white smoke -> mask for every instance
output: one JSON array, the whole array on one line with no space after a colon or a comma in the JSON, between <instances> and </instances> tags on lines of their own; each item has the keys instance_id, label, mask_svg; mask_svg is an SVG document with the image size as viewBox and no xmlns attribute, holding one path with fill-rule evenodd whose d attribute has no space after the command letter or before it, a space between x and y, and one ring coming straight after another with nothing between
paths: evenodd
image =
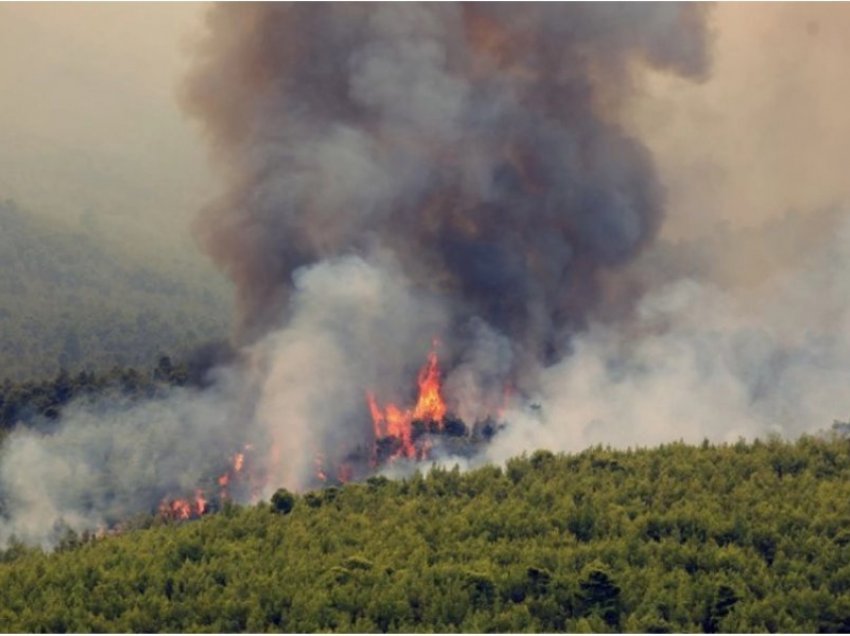
<instances>
[{"instance_id":1,"label":"white smoke","mask_svg":"<svg viewBox=\"0 0 850 636\"><path fill-rule=\"evenodd\" d=\"M846 419L850 409L850 282L846 275L850 262L850 220L848 216L835 234L799 261L796 267L778 271L754 288L733 289L690 278L678 279L644 296L632 324L609 327L597 324L575 338L572 355L542 372L539 394L525 403L516 404L507 418L510 423L487 450L486 457L500 461L519 452L539 448L574 452L598 443L618 447L650 446L675 440L729 442L775 434L791 438L828 429L835 419Z\"/></svg>"},{"instance_id":2,"label":"white smoke","mask_svg":"<svg viewBox=\"0 0 850 636\"><path fill-rule=\"evenodd\" d=\"M242 443L238 409L241 381L231 374L221 374L214 390L202 391L174 388L164 398L130 403L118 397L101 396L96 403L77 402L64 409L58 430L45 432L21 426L8 436L0 449L0 545L13 538L31 544L50 546L60 539L62 527L79 531L110 527L139 513L153 511L166 495L181 496L190 493L214 475L215 468L224 466L229 454Z\"/></svg>"},{"instance_id":3,"label":"white smoke","mask_svg":"<svg viewBox=\"0 0 850 636\"><path fill-rule=\"evenodd\" d=\"M333 466L352 450L351 441L372 439L365 396L367 388L381 395L404 395L410 391L410 378L416 375L411 363L420 364L434 334L444 330L446 320L437 303L414 291L387 253L368 261L356 256L327 261L295 272L292 316L285 327L272 333L251 348L255 356L266 361L257 415L259 426L269 434L273 450L271 487L303 488L315 474L314 459L320 452Z\"/></svg>"}]
</instances>

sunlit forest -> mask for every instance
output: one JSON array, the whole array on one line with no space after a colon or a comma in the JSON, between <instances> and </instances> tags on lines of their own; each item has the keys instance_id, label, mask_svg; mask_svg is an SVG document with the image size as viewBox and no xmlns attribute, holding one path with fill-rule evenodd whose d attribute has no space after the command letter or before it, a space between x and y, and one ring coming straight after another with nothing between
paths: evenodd
<instances>
[{"instance_id":1,"label":"sunlit forest","mask_svg":"<svg viewBox=\"0 0 850 636\"><path fill-rule=\"evenodd\" d=\"M586 631L601 632L830 632L850 630L850 441L835 432L829 439L805 438L793 444L777 440L716 446L671 444L659 448L624 451L596 448L571 456L542 451L469 472L441 467L397 481L382 477L298 495L281 490L269 501L250 507L228 506L197 521L177 522L141 516L119 534L77 536L71 532L53 554L15 544L3 552L0 568L0 630L46 632L231 632L238 631L471 632Z\"/></svg>"}]
</instances>

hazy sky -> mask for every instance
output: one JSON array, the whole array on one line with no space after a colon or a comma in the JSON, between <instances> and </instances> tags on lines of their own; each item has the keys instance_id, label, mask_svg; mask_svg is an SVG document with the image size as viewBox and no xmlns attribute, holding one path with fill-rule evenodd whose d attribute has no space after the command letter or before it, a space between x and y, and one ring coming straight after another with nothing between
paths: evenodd
<instances>
[{"instance_id":1,"label":"hazy sky","mask_svg":"<svg viewBox=\"0 0 850 636\"><path fill-rule=\"evenodd\" d=\"M184 49L186 34L197 30L204 8L204 4L60 3L4 4L0 4L0 149L0 197L12 197L31 210L76 219L86 212L120 219L127 231L154 239L182 231L203 198L209 182L204 148L174 100L176 87L189 61Z\"/></svg>"},{"instance_id":2,"label":"hazy sky","mask_svg":"<svg viewBox=\"0 0 850 636\"><path fill-rule=\"evenodd\" d=\"M699 86L668 77L656 77L646 88L644 96L628 115L637 120L644 139L653 150L670 193L668 235L678 235L706 229L721 220L733 226L757 224L788 211L811 212L820 207L838 204L850 197L850 179L846 176L850 160L850 118L846 117L850 91L850 5L814 3L721 3L714 7L715 40L713 69L709 80Z\"/></svg>"},{"instance_id":3,"label":"hazy sky","mask_svg":"<svg viewBox=\"0 0 850 636\"><path fill-rule=\"evenodd\" d=\"M33 210L76 219L88 213L155 241L165 233L188 236L187 223L214 183L207 167L204 145L178 108L174 93L189 60L186 50L188 37L202 27L204 4L4 4L0 8L0 197L12 197ZM715 63L710 79L699 86L659 75L645 85L643 96L624 116L654 150L670 197L670 220L665 232L673 236L711 227L719 221L748 225L792 209L804 211L839 201L850 194L850 180L844 175L850 162L850 120L845 116L850 76L850 6L813 4L721 4L715 8Z\"/></svg>"}]
</instances>

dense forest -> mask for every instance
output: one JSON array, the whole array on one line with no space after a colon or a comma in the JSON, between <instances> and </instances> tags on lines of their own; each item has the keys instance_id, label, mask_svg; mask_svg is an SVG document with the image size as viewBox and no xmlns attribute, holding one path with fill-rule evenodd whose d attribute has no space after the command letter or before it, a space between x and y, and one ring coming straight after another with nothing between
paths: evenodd
<instances>
[{"instance_id":1,"label":"dense forest","mask_svg":"<svg viewBox=\"0 0 850 636\"><path fill-rule=\"evenodd\" d=\"M281 490L270 501L251 507L228 506L197 521L176 522L150 517L121 534L101 537L70 535L51 555L15 544L5 549L0 566L0 630L25 632L288 631L619 631L850 632L850 440L835 434L828 439L804 438L793 444L776 440L719 446L672 444L649 450L614 451L597 447L575 455L554 455L545 451L469 472L441 468L396 481L381 477L297 495Z\"/></svg>"},{"instance_id":2,"label":"dense forest","mask_svg":"<svg viewBox=\"0 0 850 636\"><path fill-rule=\"evenodd\" d=\"M82 371L105 371L115 366L149 366L155 364L158 352L166 351L179 357L202 342L226 337L230 320L229 290L223 280L185 260L178 263L173 258L134 260L127 250L95 238L95 232L51 222L19 207L13 200L0 200L0 379L25 380L56 374L62 369L75 373Z\"/></svg>"}]
</instances>

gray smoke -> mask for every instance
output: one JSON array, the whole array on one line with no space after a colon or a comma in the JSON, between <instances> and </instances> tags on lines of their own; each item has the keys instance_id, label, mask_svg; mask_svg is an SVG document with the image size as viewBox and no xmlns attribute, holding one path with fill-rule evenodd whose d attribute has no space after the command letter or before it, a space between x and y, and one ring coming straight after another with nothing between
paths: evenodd
<instances>
[{"instance_id":1,"label":"gray smoke","mask_svg":"<svg viewBox=\"0 0 850 636\"><path fill-rule=\"evenodd\" d=\"M439 295L457 330L447 335L450 347L464 348L462 326L476 318L508 337L519 354L538 361L558 358L571 335L602 300L597 283L598 273L629 261L653 238L662 219L662 198L649 156L639 141L626 134L606 112L631 92L630 65L640 62L686 76L701 77L708 67L703 7L691 5L618 5L406 4L373 4L217 6L209 16L209 33L185 92L186 107L203 123L224 173L226 190L198 222L204 245L237 284L242 338L249 341L286 321L295 270L332 257L367 254L376 246L393 253L412 288Z\"/></svg>"},{"instance_id":2,"label":"gray smoke","mask_svg":"<svg viewBox=\"0 0 850 636\"><path fill-rule=\"evenodd\" d=\"M636 64L698 80L706 74L708 62L704 8L696 5L324 4L215 6L184 92L185 108L201 122L222 175L224 191L204 212L197 225L203 245L236 284L239 315L238 338L265 362L258 416L275 441L273 471L285 485L303 484L317 450L333 462L372 438L363 393L374 390L381 401L409 402L413 379L433 336L439 337L449 409L471 423L495 412L507 384L526 394L538 388L542 367L562 358L572 338L607 302L600 276L615 274L653 240L663 217L663 197L646 148L617 124L615 112L633 91L632 70Z\"/></svg>"},{"instance_id":3,"label":"gray smoke","mask_svg":"<svg viewBox=\"0 0 850 636\"><path fill-rule=\"evenodd\" d=\"M620 447L651 446L675 440L729 442L775 435L789 438L828 431L835 420L846 421L850 411L847 389L850 384L850 284L846 275L850 262L850 215L847 208L818 215L817 221L831 225L833 230L796 244L809 246L755 281L730 285L725 272L705 263L703 248L711 248L713 238L690 243L698 257L687 261L681 254L661 260L669 266L680 263L679 277L669 276L643 297L629 325L616 328L597 324L575 338L573 355L544 370L537 395L526 403L518 403L508 417L510 425L487 451L487 458L502 460L522 450L541 448L573 452L596 444L612 444ZM733 238L726 235L725 253L735 258L742 247L773 243L772 256L779 254L786 232L799 227L798 219L789 217Z\"/></svg>"},{"instance_id":4,"label":"gray smoke","mask_svg":"<svg viewBox=\"0 0 850 636\"><path fill-rule=\"evenodd\" d=\"M214 390L202 392L175 388L164 398L132 403L118 396L101 395L97 402L77 402L64 410L58 430L50 431L20 427L6 438L0 451L0 546L13 539L48 547L60 539L67 528L77 531L111 528L139 513L155 511L164 498L190 496L201 487L211 494L216 473L226 469L234 449L240 449L251 429L239 411L244 389L238 376L220 374Z\"/></svg>"},{"instance_id":5,"label":"gray smoke","mask_svg":"<svg viewBox=\"0 0 850 636\"><path fill-rule=\"evenodd\" d=\"M52 527L59 521L78 529L105 524L156 505L165 494L185 495L219 469L221 460L247 442L264 451L256 468L268 476L264 495L280 486L299 488L311 483L317 456L332 466L373 442L364 391L374 391L380 401L408 402L418 367L437 336L449 409L471 422L493 414L508 384L522 397L557 390L551 379L574 344L596 315L626 315L636 298L610 294L610 283L652 242L663 219L663 196L647 149L618 124L617 112L633 92L636 65L694 80L706 76L708 61L704 6L692 4L341 4L234 4L213 7L183 97L184 106L202 125L222 177L222 189L196 223L202 245L236 284L242 362L203 392L176 392L164 401L121 409L72 410L53 434L18 431L3 445L0 478L4 507L0 536L50 544ZM503 439L527 438L521 413Z\"/></svg>"},{"instance_id":6,"label":"gray smoke","mask_svg":"<svg viewBox=\"0 0 850 636\"><path fill-rule=\"evenodd\" d=\"M406 406L414 396L412 382L434 338L445 371L444 390L450 411L471 424L505 408L505 386L513 389L504 428L468 466L539 448L574 451L599 443L628 446L813 432L850 413L846 390L850 382L850 218L844 206L802 218L793 214L749 230L729 229L679 244L655 240L664 215L664 197L647 148L618 122L648 73L701 81L708 67L705 7L697 4L442 4L240 4L214 7L183 95L184 105L204 127L223 185L197 223L202 244L237 286L240 357L203 392L178 390L156 403L77 405L64 415L57 432L15 431L0 450L0 542L13 536L48 546L55 540L55 527L92 528L150 510L168 495L185 496L214 476L235 450L252 443L264 497L281 485L296 489L315 484L316 462L327 469L368 452L374 440L364 392ZM394 475L407 469L401 461L386 468Z\"/></svg>"}]
</instances>

